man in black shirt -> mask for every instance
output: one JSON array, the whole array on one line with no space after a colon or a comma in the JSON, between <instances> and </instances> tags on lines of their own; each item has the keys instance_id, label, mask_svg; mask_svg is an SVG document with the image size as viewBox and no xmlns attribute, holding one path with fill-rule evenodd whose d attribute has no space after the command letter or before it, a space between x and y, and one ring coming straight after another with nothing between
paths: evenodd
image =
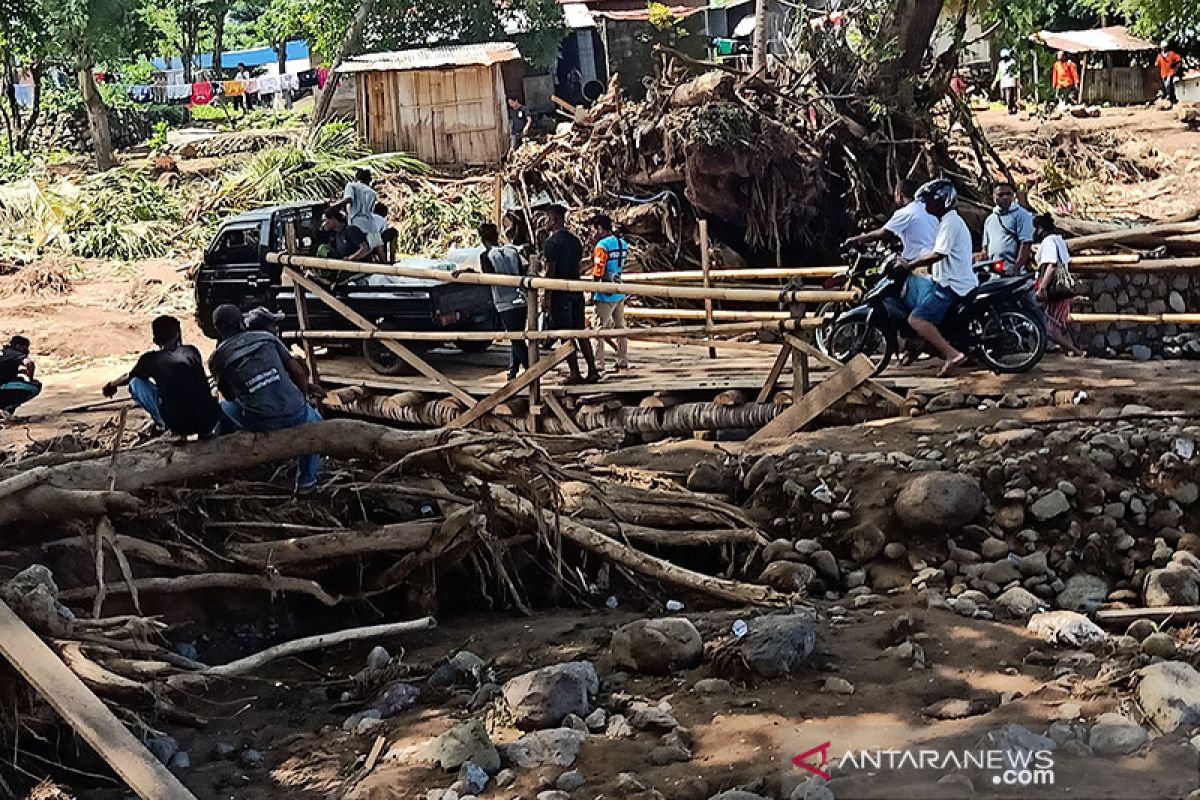
<instances>
[{"instance_id":1,"label":"man in black shirt","mask_svg":"<svg viewBox=\"0 0 1200 800\"><path fill-rule=\"evenodd\" d=\"M368 259L372 252L365 232L355 225L349 225L343 212L336 208L330 207L325 210L321 230L332 233L331 246L332 256L338 259L354 261L364 261Z\"/></svg>"},{"instance_id":2,"label":"man in black shirt","mask_svg":"<svg viewBox=\"0 0 1200 800\"><path fill-rule=\"evenodd\" d=\"M107 397L114 397L119 387L127 386L134 401L151 416L156 433L168 430L180 436L194 435L207 436L213 432L219 419L219 407L210 389L200 352L195 346L182 344L180 321L172 316L162 315L152 321L152 338L158 349L144 353L128 373L104 386L102 392Z\"/></svg>"},{"instance_id":3,"label":"man in black shirt","mask_svg":"<svg viewBox=\"0 0 1200 800\"><path fill-rule=\"evenodd\" d=\"M14 415L17 407L37 396L41 390L41 383L34 378L35 366L30 356L30 341L24 336L17 335L12 337L9 343L0 350L0 416L5 422Z\"/></svg>"},{"instance_id":4,"label":"man in black shirt","mask_svg":"<svg viewBox=\"0 0 1200 800\"><path fill-rule=\"evenodd\" d=\"M567 280L579 280L583 248L581 241L565 227L565 206L555 204L544 208L545 219L550 233L543 246L543 251L548 277ZM550 291L549 297L551 329L583 331L586 327L584 294L579 291ZM587 367L587 377L581 377L576 352L572 352L568 360L569 374L568 383L595 383L598 379L593 350L589 339L574 339L575 350L582 353Z\"/></svg>"},{"instance_id":5,"label":"man in black shirt","mask_svg":"<svg viewBox=\"0 0 1200 800\"><path fill-rule=\"evenodd\" d=\"M303 390L308 378L277 336L262 330L246 331L242 312L236 305L224 304L214 310L213 324L218 333L219 343L209 361L209 367L221 394L222 431L240 430L266 433L322 420L321 415L308 401ZM321 461L318 453L299 456L297 463L296 494L309 494L315 490Z\"/></svg>"},{"instance_id":6,"label":"man in black shirt","mask_svg":"<svg viewBox=\"0 0 1200 800\"><path fill-rule=\"evenodd\" d=\"M515 151L523 142L529 131L532 121L532 117L520 101L513 96L507 99L510 127L511 149Z\"/></svg>"}]
</instances>

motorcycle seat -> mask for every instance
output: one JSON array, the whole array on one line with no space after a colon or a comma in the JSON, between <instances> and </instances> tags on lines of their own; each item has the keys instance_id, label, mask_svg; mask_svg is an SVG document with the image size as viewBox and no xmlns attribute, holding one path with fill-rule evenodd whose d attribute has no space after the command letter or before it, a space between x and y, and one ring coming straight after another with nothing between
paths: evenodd
<instances>
[{"instance_id":1,"label":"motorcycle seat","mask_svg":"<svg viewBox=\"0 0 1200 800\"><path fill-rule=\"evenodd\" d=\"M965 300L972 300L990 294L1010 290L1026 282L1027 278L1023 276L993 279L981 284L973 290L966 296Z\"/></svg>"}]
</instances>

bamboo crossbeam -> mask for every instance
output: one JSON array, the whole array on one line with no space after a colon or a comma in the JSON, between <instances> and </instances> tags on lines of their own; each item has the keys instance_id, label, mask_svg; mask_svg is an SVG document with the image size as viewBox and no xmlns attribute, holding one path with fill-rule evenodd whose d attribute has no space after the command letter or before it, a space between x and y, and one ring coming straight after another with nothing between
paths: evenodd
<instances>
[{"instance_id":1,"label":"bamboo crossbeam","mask_svg":"<svg viewBox=\"0 0 1200 800\"><path fill-rule=\"evenodd\" d=\"M279 253L267 253L267 262L288 266L434 280L441 282L513 287L568 292L599 292L671 299L782 303L816 303L850 301L858 297L857 291L837 290L752 289L730 289L632 284L537 277L524 277L490 273L470 272L449 273L443 270L327 259Z\"/></svg>"},{"instance_id":2,"label":"bamboo crossbeam","mask_svg":"<svg viewBox=\"0 0 1200 800\"><path fill-rule=\"evenodd\" d=\"M704 319L705 313L703 309L668 309L633 307L626 306L625 311L626 319L679 319L683 320ZM712 314L716 320L733 321L785 321L794 319L788 311L766 311L715 309ZM814 317L806 317L802 322L801 328L816 328L823 324L823 319Z\"/></svg>"},{"instance_id":3,"label":"bamboo crossbeam","mask_svg":"<svg viewBox=\"0 0 1200 800\"><path fill-rule=\"evenodd\" d=\"M1200 325L1200 313L1127 314L1115 313L1072 313L1069 321L1081 324L1110 324L1114 323Z\"/></svg>"},{"instance_id":4,"label":"bamboo crossbeam","mask_svg":"<svg viewBox=\"0 0 1200 800\"><path fill-rule=\"evenodd\" d=\"M784 319L782 326L772 321L750 321L708 326L701 325L689 326L606 329L506 331L431 331L411 332L387 330L323 330L287 332L283 338L297 340L349 340L426 341L442 342L457 341L503 341L526 340L542 341L576 339L621 338L672 338L690 335L706 336L717 335L732 335L763 330L779 331L797 329L790 319ZM812 327L802 323L801 328Z\"/></svg>"},{"instance_id":5,"label":"bamboo crossbeam","mask_svg":"<svg viewBox=\"0 0 1200 800\"><path fill-rule=\"evenodd\" d=\"M843 265L814 267L751 268L739 269L715 269L708 271L711 280L757 280L803 278L826 278L843 274L848 268ZM637 273L628 273L622 276L622 283L645 283L703 281L703 270L672 271Z\"/></svg>"},{"instance_id":6,"label":"bamboo crossbeam","mask_svg":"<svg viewBox=\"0 0 1200 800\"><path fill-rule=\"evenodd\" d=\"M1185 270L1196 269L1200 268L1200 258L1145 259L1132 261L1110 262L1092 262L1088 256L1071 258L1070 269L1079 272L1151 272Z\"/></svg>"}]
</instances>

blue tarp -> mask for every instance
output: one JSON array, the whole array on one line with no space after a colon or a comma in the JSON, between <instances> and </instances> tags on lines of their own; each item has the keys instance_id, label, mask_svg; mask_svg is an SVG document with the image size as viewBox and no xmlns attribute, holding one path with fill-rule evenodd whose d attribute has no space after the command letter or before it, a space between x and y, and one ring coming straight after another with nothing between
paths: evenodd
<instances>
[{"instance_id":1,"label":"blue tarp","mask_svg":"<svg viewBox=\"0 0 1200 800\"><path fill-rule=\"evenodd\" d=\"M270 46L264 46L245 50L226 51L222 54L221 63L222 68L228 70L236 69L240 62L248 67L254 67L276 63L276 53ZM308 43L302 40L288 42L286 46L287 61L307 58L310 53ZM160 70L182 68L181 58L173 57L169 61L160 57L151 59L152 66ZM200 69L210 69L212 65L212 53L208 52L197 55L196 60Z\"/></svg>"}]
</instances>

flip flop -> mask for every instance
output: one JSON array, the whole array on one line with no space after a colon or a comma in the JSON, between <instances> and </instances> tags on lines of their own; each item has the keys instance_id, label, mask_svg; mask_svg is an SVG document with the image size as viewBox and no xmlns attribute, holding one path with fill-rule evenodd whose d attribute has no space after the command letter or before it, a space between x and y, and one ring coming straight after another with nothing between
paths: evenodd
<instances>
[{"instance_id":1,"label":"flip flop","mask_svg":"<svg viewBox=\"0 0 1200 800\"><path fill-rule=\"evenodd\" d=\"M937 374L937 377L949 377L953 370L966 361L967 356L964 354L960 354L959 356L953 359L947 360Z\"/></svg>"}]
</instances>

